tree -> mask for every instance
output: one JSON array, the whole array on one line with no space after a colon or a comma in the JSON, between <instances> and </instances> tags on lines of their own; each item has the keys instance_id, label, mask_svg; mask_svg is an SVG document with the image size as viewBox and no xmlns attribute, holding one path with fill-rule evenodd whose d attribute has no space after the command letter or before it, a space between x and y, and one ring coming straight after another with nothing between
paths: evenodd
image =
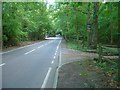
<instances>
[{"instance_id":1,"label":"tree","mask_svg":"<svg viewBox=\"0 0 120 90\"><path fill-rule=\"evenodd\" d=\"M93 31L94 29L93 34L94 32L93 37L93 48L97 48L98 40L98 17L99 3L98 2L94 2L94 7L93 20Z\"/></svg>"},{"instance_id":2,"label":"tree","mask_svg":"<svg viewBox=\"0 0 120 90\"><path fill-rule=\"evenodd\" d=\"M3 14L2 12L3 16L3 43L4 45L2 46L6 46L17 45L22 41L31 40L37 40L44 39L45 35L46 32L50 30L48 29L52 29L50 21L48 15L49 14L47 10L46 4L43 2L13 2L9 3L11 2L4 2L3 5Z\"/></svg>"},{"instance_id":3,"label":"tree","mask_svg":"<svg viewBox=\"0 0 120 90\"><path fill-rule=\"evenodd\" d=\"M88 38L87 36L88 42L88 48L90 48L92 43L92 38L91 25L91 3L89 1L88 6L88 15L87 28L88 33L87 31L88 34Z\"/></svg>"}]
</instances>

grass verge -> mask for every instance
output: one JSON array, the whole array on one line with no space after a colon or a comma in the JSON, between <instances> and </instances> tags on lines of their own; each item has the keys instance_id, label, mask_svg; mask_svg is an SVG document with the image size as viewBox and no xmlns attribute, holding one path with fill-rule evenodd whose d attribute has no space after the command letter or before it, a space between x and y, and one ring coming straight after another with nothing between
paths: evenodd
<instances>
[{"instance_id":1,"label":"grass verge","mask_svg":"<svg viewBox=\"0 0 120 90\"><path fill-rule=\"evenodd\" d=\"M82 42L81 44L80 40L78 44L76 41L68 41L67 44L68 48L78 50L83 51L87 51L88 48L84 46L83 48L82 46Z\"/></svg>"}]
</instances>

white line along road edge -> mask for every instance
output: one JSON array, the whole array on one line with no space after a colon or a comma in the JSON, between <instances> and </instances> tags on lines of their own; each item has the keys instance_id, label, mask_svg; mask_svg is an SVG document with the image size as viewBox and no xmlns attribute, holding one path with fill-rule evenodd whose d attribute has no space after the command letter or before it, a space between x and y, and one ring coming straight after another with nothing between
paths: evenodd
<instances>
[{"instance_id":1,"label":"white line along road edge","mask_svg":"<svg viewBox=\"0 0 120 90\"><path fill-rule=\"evenodd\" d=\"M60 67L61 63L61 46L60 48L60 53L59 62L59 66L57 67ZM61 41L60 39L59 46L57 48L60 46Z\"/></svg>"},{"instance_id":2,"label":"white line along road edge","mask_svg":"<svg viewBox=\"0 0 120 90\"><path fill-rule=\"evenodd\" d=\"M0 64L0 66L2 66L6 64L4 63L2 64Z\"/></svg>"},{"instance_id":3,"label":"white line along road edge","mask_svg":"<svg viewBox=\"0 0 120 90\"><path fill-rule=\"evenodd\" d=\"M48 78L52 68L50 66L49 68L45 78L41 87L41 88L45 88Z\"/></svg>"},{"instance_id":4,"label":"white line along road edge","mask_svg":"<svg viewBox=\"0 0 120 90\"><path fill-rule=\"evenodd\" d=\"M61 48L60 46L60 51L59 62L58 67L56 71L56 74L54 80L53 88L56 88L57 86L58 73L59 67L60 69L61 59ZM58 49L62 40L63 39L61 39L57 47L57 49Z\"/></svg>"}]
</instances>

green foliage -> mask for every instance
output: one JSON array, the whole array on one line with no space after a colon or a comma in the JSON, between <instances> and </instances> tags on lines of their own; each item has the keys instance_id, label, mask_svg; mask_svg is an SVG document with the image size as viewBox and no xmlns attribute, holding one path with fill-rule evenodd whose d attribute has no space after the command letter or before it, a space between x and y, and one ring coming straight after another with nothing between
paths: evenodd
<instances>
[{"instance_id":1,"label":"green foliage","mask_svg":"<svg viewBox=\"0 0 120 90\"><path fill-rule=\"evenodd\" d=\"M117 65L118 61L113 61L113 63L108 62L110 61L106 62L98 62L97 60L96 65L101 68L104 73L110 76L113 75L111 79L114 79L112 80L117 81L118 77L117 72L118 74L118 69Z\"/></svg>"},{"instance_id":2,"label":"green foliage","mask_svg":"<svg viewBox=\"0 0 120 90\"><path fill-rule=\"evenodd\" d=\"M85 47L83 48L80 40L79 43L79 48L76 41L69 41L67 42L68 48L69 48L82 51L85 51L89 48Z\"/></svg>"},{"instance_id":3,"label":"green foliage","mask_svg":"<svg viewBox=\"0 0 120 90\"><path fill-rule=\"evenodd\" d=\"M107 48L103 50L103 53L111 53L113 55L118 55L118 51L117 48L109 48L105 47Z\"/></svg>"},{"instance_id":4,"label":"green foliage","mask_svg":"<svg viewBox=\"0 0 120 90\"><path fill-rule=\"evenodd\" d=\"M51 36L55 36L55 34L62 34L64 38L68 41L73 40L71 41L76 41L77 47L80 47L80 44L83 44L83 48L86 44L87 47L86 41L87 43L88 35L87 27L88 19L88 7L89 3L77 2L76 2L56 3L53 7L52 5L47 8L47 5L43 2L25 2L7 2L3 3L3 37L4 45L15 45L19 43L20 41L31 40L36 40L43 39L46 35ZM118 40L118 37L116 37L120 34L118 31L118 4L116 3L108 3L102 4L104 3L99 3L98 18L98 31L97 36L99 43L106 44L116 44ZM90 3L90 9L91 29L91 33L92 39L91 44L95 43L94 40L95 31L94 28L94 9L95 11L94 3ZM80 43L81 40L84 43Z\"/></svg>"},{"instance_id":5,"label":"green foliage","mask_svg":"<svg viewBox=\"0 0 120 90\"><path fill-rule=\"evenodd\" d=\"M51 29L51 25L49 20L47 8L45 4L46 3L40 2L39 3L35 2L6 2L4 3L3 4L3 14L2 12L3 16L3 41L4 46L7 45L7 46L11 45L15 45L19 44L20 41L31 40L35 40L44 39L46 32L50 30Z\"/></svg>"},{"instance_id":6,"label":"green foliage","mask_svg":"<svg viewBox=\"0 0 120 90\"><path fill-rule=\"evenodd\" d=\"M73 39L75 39L77 43L79 41L77 40L82 40L86 42L88 37L87 38L88 31L87 33L87 28L88 10L88 3L76 2L69 2L65 3L56 3L56 6L53 7L52 6L51 11L54 10L54 12L52 14L53 23L53 27L56 33L56 30L62 31L63 36L67 41ZM118 39L119 32L118 31L118 4L116 3L108 3L102 4L104 3L97 3L99 4L98 17L98 30L97 34L98 42L104 44L116 44ZM91 29L92 43L96 43L92 40L94 40L94 31L95 33L94 26L94 3L90 3L91 5L90 11L91 15L90 14L91 24Z\"/></svg>"},{"instance_id":7,"label":"green foliage","mask_svg":"<svg viewBox=\"0 0 120 90\"><path fill-rule=\"evenodd\" d=\"M101 7L102 10L99 15L99 38L100 42L105 43L107 43L112 44L117 42L118 38L117 39L118 29L118 7L115 6L116 3L105 3L107 4L102 4ZM103 10L102 8L103 6Z\"/></svg>"}]
</instances>

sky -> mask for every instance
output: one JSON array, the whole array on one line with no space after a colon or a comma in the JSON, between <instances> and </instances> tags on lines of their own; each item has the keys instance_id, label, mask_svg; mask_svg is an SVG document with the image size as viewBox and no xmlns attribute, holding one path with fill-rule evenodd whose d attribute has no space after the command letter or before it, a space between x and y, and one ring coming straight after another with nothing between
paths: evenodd
<instances>
[{"instance_id":1,"label":"sky","mask_svg":"<svg viewBox=\"0 0 120 90\"><path fill-rule=\"evenodd\" d=\"M45 0L48 4L53 5L55 2L55 0Z\"/></svg>"},{"instance_id":2,"label":"sky","mask_svg":"<svg viewBox=\"0 0 120 90\"><path fill-rule=\"evenodd\" d=\"M47 4L47 8L48 10L50 5L54 5L55 4L55 0L45 0L45 1Z\"/></svg>"}]
</instances>

